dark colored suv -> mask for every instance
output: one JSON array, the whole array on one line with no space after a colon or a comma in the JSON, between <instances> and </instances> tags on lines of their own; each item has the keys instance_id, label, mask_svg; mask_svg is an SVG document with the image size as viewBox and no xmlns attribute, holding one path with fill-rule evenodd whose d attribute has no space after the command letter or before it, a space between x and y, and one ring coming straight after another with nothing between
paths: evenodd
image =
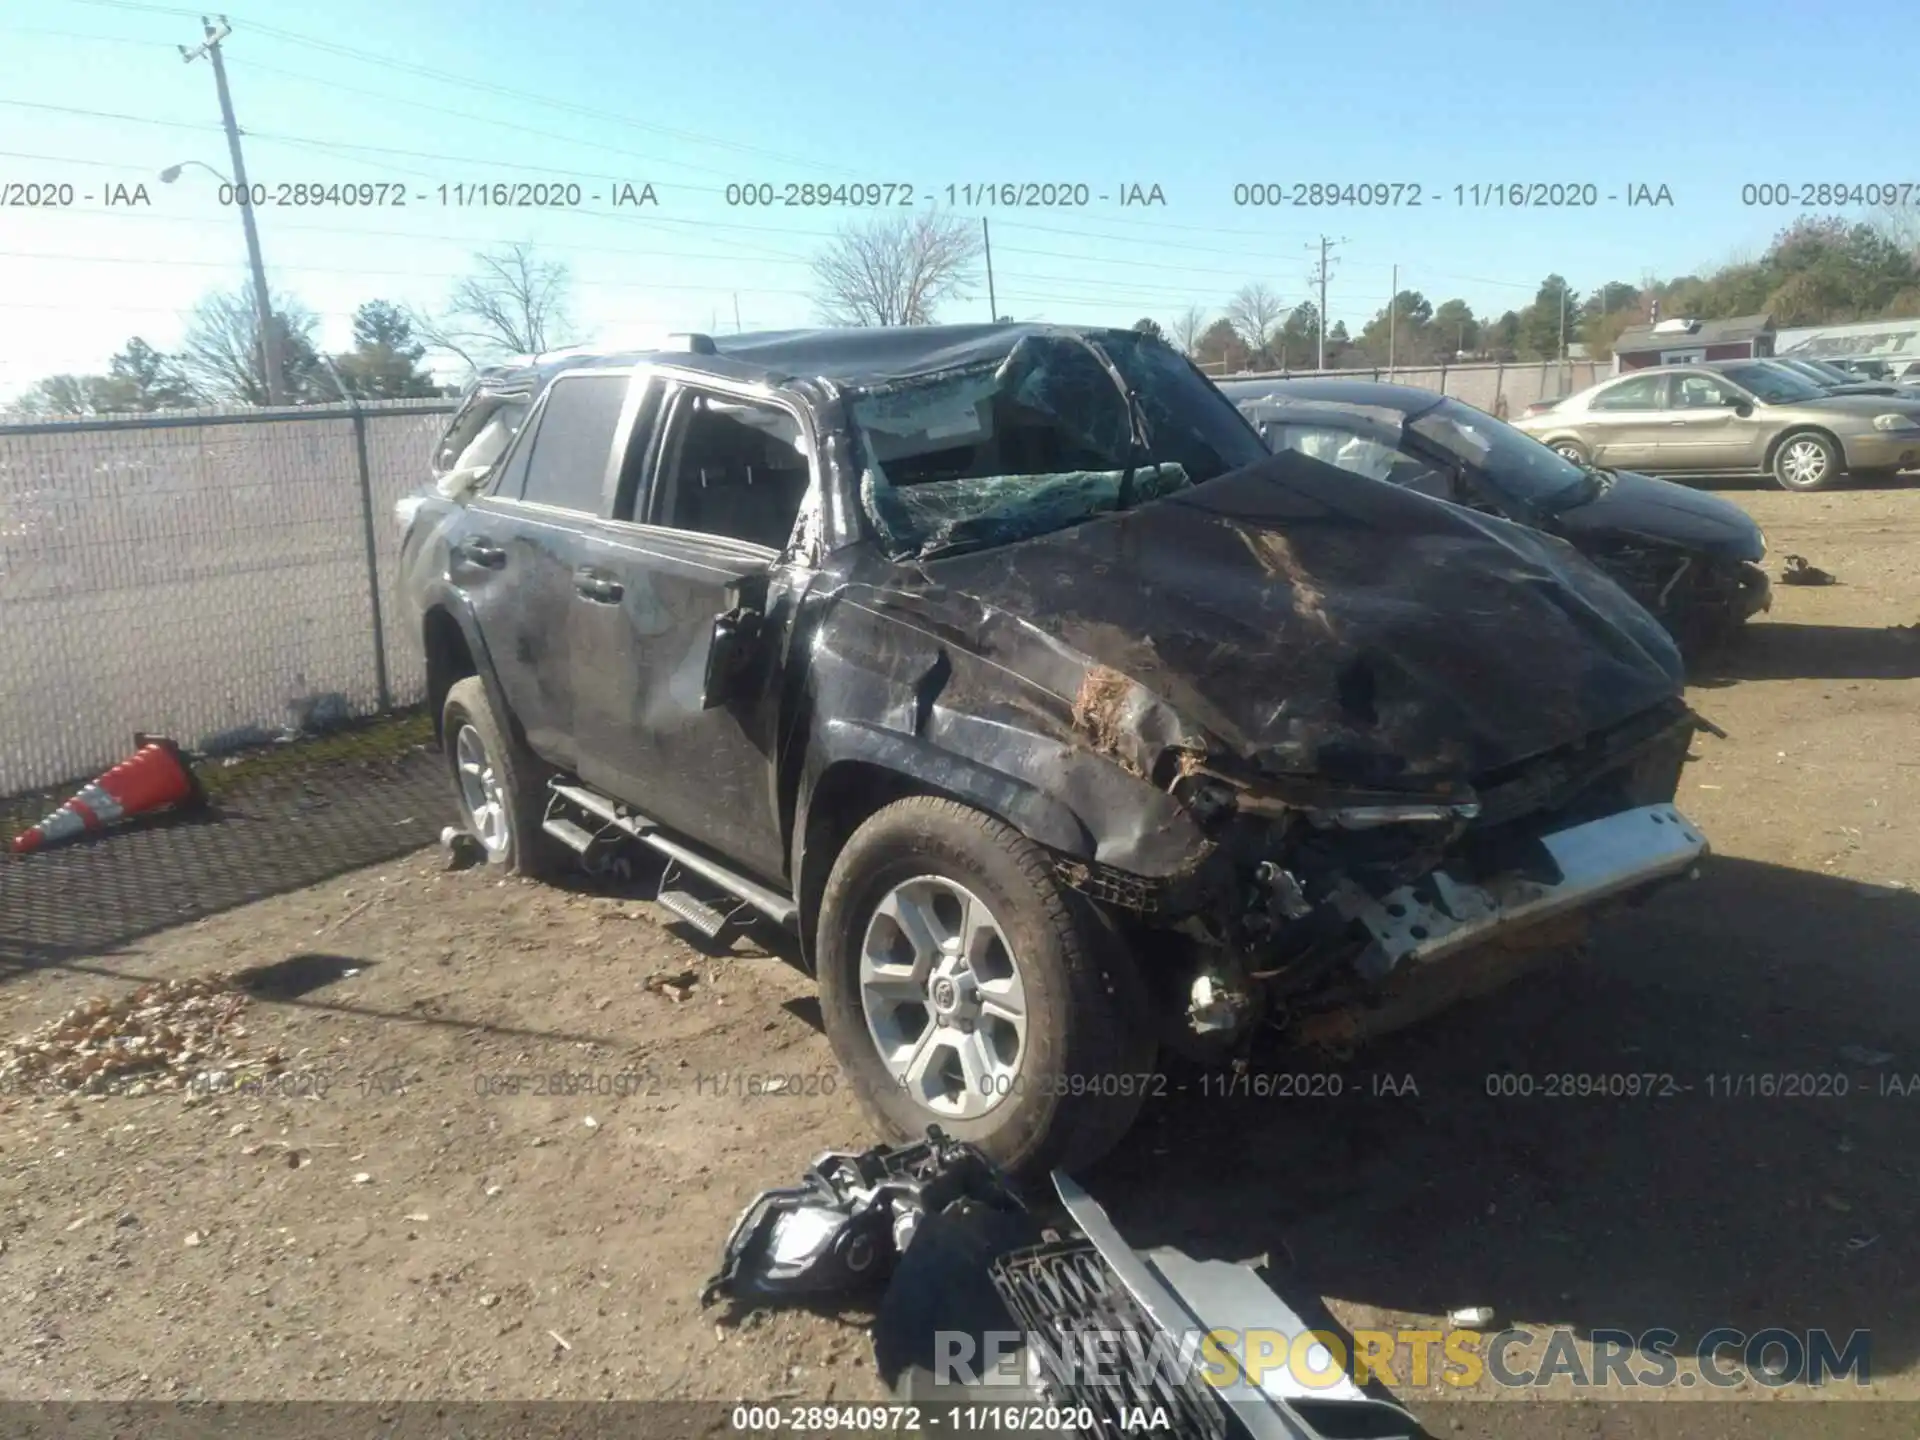
<instances>
[{"instance_id":1,"label":"dark colored suv","mask_svg":"<svg viewBox=\"0 0 1920 1440\"><path fill-rule=\"evenodd\" d=\"M827 1036L872 1118L896 1139L938 1124L1020 1173L1091 1159L1121 1136L1158 1079L1161 1045L1211 1060L1244 1057L1260 1032L1345 1040L1431 1006L1461 972L1440 959L1498 935L1513 956L1560 937L1570 915L1691 869L1706 844L1671 804L1696 720L1680 700L1680 657L1655 620L1559 540L1292 454L1272 455L1227 399L1165 344L1131 331L999 325L683 338L661 352L560 355L484 375L450 425L434 489L405 503L404 574L461 813L495 865L527 871L647 846L666 861L659 902L708 935L755 914L792 928L819 982Z\"/></svg>"}]
</instances>

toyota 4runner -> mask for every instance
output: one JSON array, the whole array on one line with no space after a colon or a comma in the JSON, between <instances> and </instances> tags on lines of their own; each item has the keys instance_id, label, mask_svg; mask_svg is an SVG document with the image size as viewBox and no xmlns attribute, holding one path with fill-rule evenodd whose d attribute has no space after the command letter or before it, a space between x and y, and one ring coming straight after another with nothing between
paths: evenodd
<instances>
[{"instance_id":1,"label":"toyota 4runner","mask_svg":"<svg viewBox=\"0 0 1920 1440\"><path fill-rule=\"evenodd\" d=\"M404 582L462 818L495 866L523 873L650 848L664 863L658 903L709 936L755 915L796 931L834 1051L874 1122L896 1140L938 1125L1020 1173L1088 1160L1117 1141L1152 1088L1162 1046L1215 1062L1244 1057L1257 1034L1340 1043L1433 1008L1487 966L1554 947L1595 906L1691 871L1707 845L1672 802L1697 720L1681 700L1681 659L1657 622L1561 541L1292 453L1272 455L1230 402L1173 349L1134 331L995 325L685 337L648 353L563 352L483 374L450 424L430 488L402 503Z\"/></svg>"}]
</instances>

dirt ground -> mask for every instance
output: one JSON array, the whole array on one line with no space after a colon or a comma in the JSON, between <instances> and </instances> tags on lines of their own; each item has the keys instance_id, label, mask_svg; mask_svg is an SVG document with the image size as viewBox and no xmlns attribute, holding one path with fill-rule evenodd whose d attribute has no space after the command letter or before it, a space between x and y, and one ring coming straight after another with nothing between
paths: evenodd
<instances>
[{"instance_id":1,"label":"dirt ground","mask_svg":"<svg viewBox=\"0 0 1920 1440\"><path fill-rule=\"evenodd\" d=\"M794 1181L817 1151L871 1143L818 1029L811 985L779 943L742 941L722 956L691 949L646 900L456 872L431 848L123 943L52 946L0 978L6 1035L22 1035L81 1001L156 979L270 966L244 1016L252 1051L280 1048L287 1068L263 1090L67 1099L22 1086L0 1098L0 1399L858 1399L879 1394L862 1317L781 1312L724 1330L696 1299L734 1217L760 1188ZM1120 1153L1083 1178L1137 1245L1177 1243L1195 1255L1268 1258L1275 1284L1352 1328L1439 1325L1454 1307L1492 1305L1503 1323L1644 1330L1871 1328L1874 1397L1920 1399L1920 1252L1914 1224L1920 1177L1920 629L1920 576L1920 490L1873 489L1816 496L1734 491L1769 531L1775 558L1802 552L1841 584L1778 590L1774 611L1692 699L1729 737L1702 737L1679 798L1716 850L1702 877L1603 922L1586 953L1340 1062L1341 1099L1223 1100L1188 1091L1153 1103ZM1617 1434L1574 1406L1474 1406L1402 1372L1388 1387L1438 1433ZM1492 1096L1487 1076L1670 1074L1680 1093L1638 1100ZM1846 1096L1763 1098L1737 1076L1847 1076ZM392 818L427 839L448 812Z\"/></svg>"}]
</instances>

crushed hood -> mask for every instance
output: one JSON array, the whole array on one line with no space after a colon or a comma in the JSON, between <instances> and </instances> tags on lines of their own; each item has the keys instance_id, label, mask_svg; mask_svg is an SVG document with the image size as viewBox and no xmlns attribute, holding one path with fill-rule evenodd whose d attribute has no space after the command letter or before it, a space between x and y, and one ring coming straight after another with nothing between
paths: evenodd
<instances>
[{"instance_id":1,"label":"crushed hood","mask_svg":"<svg viewBox=\"0 0 1920 1440\"><path fill-rule=\"evenodd\" d=\"M1057 651L1067 647L1090 662L1089 677L1117 670L1240 759L1273 771L1382 786L1472 777L1578 740L1680 695L1683 662L1657 621L1562 542L1484 515L1286 453L1132 510L1018 543L894 569L896 599L927 618L940 608L981 652L1029 682L1058 676ZM1039 630L1052 644L1020 643Z\"/></svg>"}]
</instances>

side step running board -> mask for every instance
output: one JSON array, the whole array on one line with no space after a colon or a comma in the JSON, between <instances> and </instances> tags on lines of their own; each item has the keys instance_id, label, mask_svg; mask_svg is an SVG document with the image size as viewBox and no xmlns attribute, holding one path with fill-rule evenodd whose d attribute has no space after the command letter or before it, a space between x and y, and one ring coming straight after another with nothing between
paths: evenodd
<instances>
[{"instance_id":1,"label":"side step running board","mask_svg":"<svg viewBox=\"0 0 1920 1440\"><path fill-rule=\"evenodd\" d=\"M733 896L776 923L791 930L797 923L797 905L788 897L666 837L654 821L583 786L555 781L550 784L551 793L629 836ZM657 902L710 938L728 923L723 914L684 890L662 890ZM551 817L543 827L548 833L582 853L597 837L563 817Z\"/></svg>"},{"instance_id":2,"label":"side step running board","mask_svg":"<svg viewBox=\"0 0 1920 1440\"><path fill-rule=\"evenodd\" d=\"M655 895L655 903L665 909L710 940L717 939L730 922L729 916L685 890L663 888Z\"/></svg>"},{"instance_id":3,"label":"side step running board","mask_svg":"<svg viewBox=\"0 0 1920 1440\"><path fill-rule=\"evenodd\" d=\"M593 834L571 821L560 816L550 816L543 821L542 831L581 855L585 855L596 839Z\"/></svg>"}]
</instances>

